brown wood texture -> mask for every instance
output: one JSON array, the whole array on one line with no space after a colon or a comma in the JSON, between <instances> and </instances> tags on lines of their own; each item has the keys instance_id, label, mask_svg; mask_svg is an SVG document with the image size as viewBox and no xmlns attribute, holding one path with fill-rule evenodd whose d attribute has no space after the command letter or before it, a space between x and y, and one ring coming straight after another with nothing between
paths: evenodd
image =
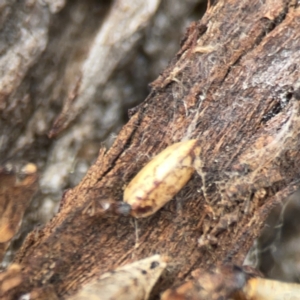
<instances>
[{"instance_id":1,"label":"brown wood texture","mask_svg":"<svg viewBox=\"0 0 300 300\"><path fill-rule=\"evenodd\" d=\"M182 282L195 269L200 267L205 269L211 264L228 261L241 265L254 238L258 236L270 209L299 187L299 132L300 127L299 102L300 16L300 9L294 1L273 0L263 1L230 1L212 1L202 20L191 25L188 30L177 55L166 70L151 84L152 89L148 97L141 105L130 112L131 119L123 128L109 151L101 150L97 160L80 184L64 194L59 213L42 229L29 235L14 261L22 266L23 281L18 287L9 291L7 295L8 300L42 285L46 288L52 286L59 298L71 294L84 283L96 276L126 263L158 253L169 257L170 263L164 278L159 285L158 292ZM202 166L180 193L162 209L150 217L136 220L127 216L120 216L104 212L100 203L121 201L124 187L151 157L173 143L191 138L200 140Z\"/></svg>"}]
</instances>

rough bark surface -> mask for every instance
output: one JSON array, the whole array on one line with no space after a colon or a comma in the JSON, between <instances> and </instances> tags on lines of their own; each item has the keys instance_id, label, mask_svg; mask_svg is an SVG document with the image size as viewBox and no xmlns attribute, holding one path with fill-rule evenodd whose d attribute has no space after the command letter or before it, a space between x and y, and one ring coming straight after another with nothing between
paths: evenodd
<instances>
[{"instance_id":1,"label":"rough bark surface","mask_svg":"<svg viewBox=\"0 0 300 300\"><path fill-rule=\"evenodd\" d=\"M200 267L204 269L214 263L228 261L241 265L254 239L259 234L270 209L299 187L299 135L300 131L299 104L299 84L300 34L299 30L300 10L295 1L240 1L232 0L212 2L203 19L191 25L182 42L181 49L165 71L151 85L152 89L146 100L138 107L130 111L130 120L123 128L109 151L101 150L98 158L79 185L64 194L59 212L44 228L30 234L14 261L21 265L23 282L7 294L8 300L42 285L47 289L51 287L60 298L74 292L84 283L97 276L126 263L158 253L168 256L171 262L155 293L182 282L193 270ZM181 192L169 204L149 218L135 220L130 217L104 212L101 203L121 201L124 187L150 158L175 141L196 138L201 142L201 167Z\"/></svg>"}]
</instances>

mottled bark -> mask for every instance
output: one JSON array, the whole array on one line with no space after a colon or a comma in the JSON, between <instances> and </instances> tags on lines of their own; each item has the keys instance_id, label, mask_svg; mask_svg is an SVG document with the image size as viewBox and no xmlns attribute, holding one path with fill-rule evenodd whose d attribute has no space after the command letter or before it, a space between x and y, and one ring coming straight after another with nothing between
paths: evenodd
<instances>
[{"instance_id":1,"label":"mottled bark","mask_svg":"<svg viewBox=\"0 0 300 300\"><path fill-rule=\"evenodd\" d=\"M295 1L241 1L233 0L212 2L204 17L190 26L179 51L168 67L151 86L151 93L140 106L130 111L130 120L123 128L109 151L101 150L98 158L79 185L64 194L59 212L44 228L29 235L14 261L22 266L23 281L19 286L9 291L9 299L42 285L46 288L51 287L59 297L64 297L78 289L83 283L120 265L158 253L169 257L170 265L156 289L156 294L170 286L179 284L197 268L207 269L210 264L229 261L241 265L253 241L259 234L270 209L299 187L299 135L300 131L299 106L299 84L300 34L299 30L300 12ZM198 139L201 145L201 167L179 194L162 209L150 217L136 220L127 216L119 216L103 210L103 203L121 201L124 187L150 158L172 143L191 138Z\"/></svg>"}]
</instances>

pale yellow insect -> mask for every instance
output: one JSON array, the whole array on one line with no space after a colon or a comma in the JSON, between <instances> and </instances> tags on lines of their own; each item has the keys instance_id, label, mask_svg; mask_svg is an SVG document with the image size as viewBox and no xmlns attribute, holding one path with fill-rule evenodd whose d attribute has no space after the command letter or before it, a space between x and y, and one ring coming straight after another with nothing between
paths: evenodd
<instances>
[{"instance_id":1,"label":"pale yellow insect","mask_svg":"<svg viewBox=\"0 0 300 300\"><path fill-rule=\"evenodd\" d=\"M168 202L181 190L191 177L195 169L196 164L200 162L200 147L197 140L191 140L187 141L176 143L168 147L156 156L133 178L124 191L124 202L128 203L131 207L131 215L137 218L143 218L151 215L160 209Z\"/></svg>"}]
</instances>

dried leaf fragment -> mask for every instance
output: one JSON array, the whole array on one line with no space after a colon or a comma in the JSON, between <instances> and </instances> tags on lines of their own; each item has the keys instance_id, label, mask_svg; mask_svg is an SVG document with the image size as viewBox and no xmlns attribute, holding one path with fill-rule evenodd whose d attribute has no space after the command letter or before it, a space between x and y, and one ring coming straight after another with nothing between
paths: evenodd
<instances>
[{"instance_id":1,"label":"dried leaf fragment","mask_svg":"<svg viewBox=\"0 0 300 300\"><path fill-rule=\"evenodd\" d=\"M6 292L12 289L20 284L22 280L21 273L21 268L20 266L16 264L13 264L9 266L7 270L2 273L0 273L0 295L1 299L6 299L2 297Z\"/></svg>"},{"instance_id":2,"label":"dried leaf fragment","mask_svg":"<svg viewBox=\"0 0 300 300\"><path fill-rule=\"evenodd\" d=\"M31 163L29 163L22 167L20 171L14 170L15 169L10 170L4 167L0 168L0 260L2 260L6 250L11 240L16 234L18 231L25 211L37 187L37 169L35 165Z\"/></svg>"},{"instance_id":3,"label":"dried leaf fragment","mask_svg":"<svg viewBox=\"0 0 300 300\"><path fill-rule=\"evenodd\" d=\"M300 299L300 284L283 282L262 278L250 278L242 290L234 299L239 300L291 300Z\"/></svg>"},{"instance_id":4,"label":"dried leaf fragment","mask_svg":"<svg viewBox=\"0 0 300 300\"><path fill-rule=\"evenodd\" d=\"M120 267L113 271L104 274L98 279L91 282L86 285L75 295L68 298L68 300L95 300L99 299L104 300L112 299L125 300L144 300L148 299L150 292L166 266L165 260L159 255L155 255L145 259Z\"/></svg>"}]
</instances>

